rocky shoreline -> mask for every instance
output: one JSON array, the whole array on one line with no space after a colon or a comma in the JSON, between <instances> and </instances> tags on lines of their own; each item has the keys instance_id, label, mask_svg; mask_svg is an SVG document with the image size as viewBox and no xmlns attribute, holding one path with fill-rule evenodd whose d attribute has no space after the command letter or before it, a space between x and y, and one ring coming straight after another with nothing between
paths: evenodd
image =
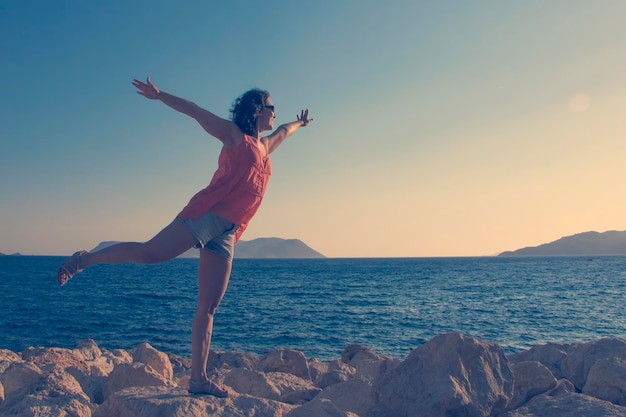
<instances>
[{"instance_id":1,"label":"rocky shoreline","mask_svg":"<svg viewBox=\"0 0 626 417\"><path fill-rule=\"evenodd\" d=\"M130 351L100 349L93 340L82 341L73 349L30 347L19 353L0 349L0 416L117 417L194 417L217 416L294 417L497 416L501 417L626 416L626 339L603 339L586 343L536 345L527 351L506 355L501 346L457 333L436 336L401 360L380 355L363 346L351 345L345 348L340 359L324 362L306 358L302 352L284 349L275 349L262 356L238 352L211 352L209 367L212 379L229 387L233 395L226 399L209 396L191 396L186 390L190 372L188 359L160 352L145 343Z\"/></svg>"}]
</instances>

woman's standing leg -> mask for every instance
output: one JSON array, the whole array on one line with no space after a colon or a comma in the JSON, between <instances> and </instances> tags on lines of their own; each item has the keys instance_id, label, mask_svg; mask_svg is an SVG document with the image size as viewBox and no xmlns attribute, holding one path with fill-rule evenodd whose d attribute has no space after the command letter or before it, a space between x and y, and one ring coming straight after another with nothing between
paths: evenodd
<instances>
[{"instance_id":1,"label":"woman's standing leg","mask_svg":"<svg viewBox=\"0 0 626 417\"><path fill-rule=\"evenodd\" d=\"M206 370L211 342L214 315L226 291L232 267L232 262L206 249L201 249L198 276L198 302L192 328L192 370L190 386L190 391L194 392L193 388L194 380L197 387L196 391L220 396L228 396L228 391L208 381ZM204 387L199 388L200 384Z\"/></svg>"}]
</instances>

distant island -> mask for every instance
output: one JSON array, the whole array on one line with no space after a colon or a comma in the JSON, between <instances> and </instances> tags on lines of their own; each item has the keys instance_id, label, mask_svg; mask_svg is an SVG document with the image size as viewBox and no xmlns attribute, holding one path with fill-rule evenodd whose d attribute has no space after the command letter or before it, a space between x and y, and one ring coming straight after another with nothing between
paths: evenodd
<instances>
[{"instance_id":1,"label":"distant island","mask_svg":"<svg viewBox=\"0 0 626 417\"><path fill-rule=\"evenodd\" d=\"M240 241L235 247L235 258L325 258L324 255L316 251L298 239L264 238L258 238L250 241Z\"/></svg>"},{"instance_id":2,"label":"distant island","mask_svg":"<svg viewBox=\"0 0 626 417\"><path fill-rule=\"evenodd\" d=\"M518 250L502 252L498 256L504 257L519 256L573 256L626 255L626 231L609 231L601 233L593 231L590 231L561 238L555 241L534 247L526 247Z\"/></svg>"},{"instance_id":3,"label":"distant island","mask_svg":"<svg viewBox=\"0 0 626 417\"><path fill-rule=\"evenodd\" d=\"M502 257L547 256L591 256L626 255L626 231L609 231L603 232L589 231L564 237L552 242L532 247L527 247L511 251L505 251L495 256ZM298 239L266 238L258 238L248 241L240 241L235 247L235 258L279 259L298 258L304 259L321 258L327 257ZM191 249L182 254L178 258L199 258L199 253L197 249ZM96 251L119 242L115 241L103 241L90 251ZM19 253L6 254L0 252L0 256L23 256Z\"/></svg>"},{"instance_id":4,"label":"distant island","mask_svg":"<svg viewBox=\"0 0 626 417\"><path fill-rule=\"evenodd\" d=\"M298 239L266 238L259 238L248 241L239 241L235 248L235 259L250 258L265 259L270 258L277 259L300 258L306 259L317 258L325 258L324 255L316 251ZM199 253L197 249L190 249L178 257L181 258L199 258ZM118 243L117 241L106 241L99 244L90 251L93 252Z\"/></svg>"}]
</instances>

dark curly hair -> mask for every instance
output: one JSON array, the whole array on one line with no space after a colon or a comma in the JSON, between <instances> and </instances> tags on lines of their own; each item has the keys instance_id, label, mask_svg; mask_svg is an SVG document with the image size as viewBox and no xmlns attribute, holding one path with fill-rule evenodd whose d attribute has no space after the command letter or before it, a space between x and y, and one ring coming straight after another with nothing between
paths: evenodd
<instances>
[{"instance_id":1,"label":"dark curly hair","mask_svg":"<svg viewBox=\"0 0 626 417\"><path fill-rule=\"evenodd\" d=\"M256 88L248 91L243 94L234 101L230 111L231 115L231 119L246 135L257 135L256 124L257 119L260 115L269 96L269 92Z\"/></svg>"}]
</instances>

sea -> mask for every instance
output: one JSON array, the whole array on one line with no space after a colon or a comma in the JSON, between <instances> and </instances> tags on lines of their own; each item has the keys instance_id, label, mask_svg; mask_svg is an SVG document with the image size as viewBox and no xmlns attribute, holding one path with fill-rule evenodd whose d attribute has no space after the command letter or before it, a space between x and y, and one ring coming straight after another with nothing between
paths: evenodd
<instances>
[{"instance_id":1,"label":"sea","mask_svg":"<svg viewBox=\"0 0 626 417\"><path fill-rule=\"evenodd\" d=\"M563 343L586 342L605 337L626 339L626 256L595 256L591 257L510 257L342 259L236 259L227 292L216 315L211 349L263 354L274 348L300 349L307 357L327 361L340 358L344 348L351 344L364 345L379 354L401 358L440 333L457 332L498 344L511 353L549 342ZM132 349L144 341L164 352L190 357L191 326L196 304L197 259L176 259L159 265L97 265L76 276L64 288L56 284L56 270L65 257L1 256L0 264L0 348L18 352L29 346L73 348L80 340L93 339L103 349Z\"/></svg>"}]
</instances>

